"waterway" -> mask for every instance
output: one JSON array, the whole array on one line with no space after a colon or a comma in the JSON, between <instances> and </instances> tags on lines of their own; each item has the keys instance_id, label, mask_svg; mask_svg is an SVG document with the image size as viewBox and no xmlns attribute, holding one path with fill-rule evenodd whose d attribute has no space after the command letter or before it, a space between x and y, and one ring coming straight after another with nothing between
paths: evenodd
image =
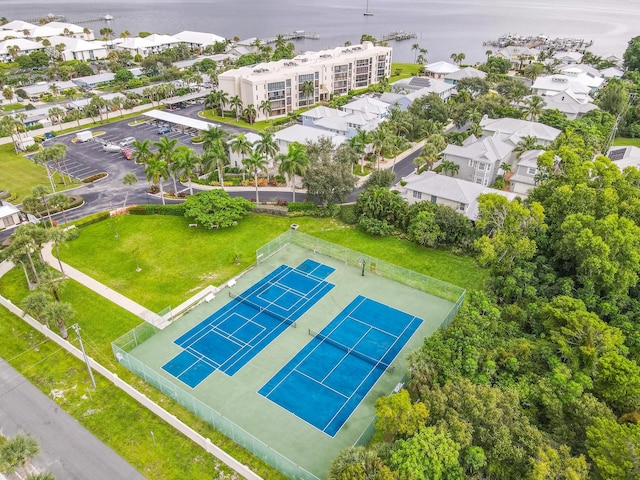
<instances>
[{"instance_id":1,"label":"waterway","mask_svg":"<svg viewBox=\"0 0 640 480\"><path fill-rule=\"evenodd\" d=\"M357 42L364 32L377 37L395 31L416 32L417 39L389 43L394 47L394 61L414 61L415 51L410 48L415 43L428 50L427 61L448 60L452 53L465 53L467 63L483 61L487 48L482 43L506 33L525 35L545 34L551 37L582 38L594 41L593 51L601 55L613 53L622 54L631 38L640 34L640 0L369 0L369 8L375 15L365 17L366 0L192 0L133 0L125 1L83 0L0 0L0 15L12 19L29 19L49 14L64 15L72 23L108 14L115 18L108 25L118 33L127 30L133 35L141 31L172 34L185 30L209 32L229 38L272 37L278 34L300 30L320 35L320 40L304 40L296 43L297 52L341 46L346 41ZM107 25L106 21L85 24L96 32Z\"/></svg>"}]
</instances>

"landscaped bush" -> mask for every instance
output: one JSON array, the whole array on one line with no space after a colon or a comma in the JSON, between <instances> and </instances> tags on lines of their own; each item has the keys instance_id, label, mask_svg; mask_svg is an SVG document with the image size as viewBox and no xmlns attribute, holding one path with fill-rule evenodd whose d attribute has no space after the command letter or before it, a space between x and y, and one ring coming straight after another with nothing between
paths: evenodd
<instances>
[{"instance_id":1,"label":"landscaped bush","mask_svg":"<svg viewBox=\"0 0 640 480\"><path fill-rule=\"evenodd\" d=\"M288 205L288 210L290 213L295 212L310 212L318 209L317 205L311 202L289 202Z\"/></svg>"},{"instance_id":2,"label":"landscaped bush","mask_svg":"<svg viewBox=\"0 0 640 480\"><path fill-rule=\"evenodd\" d=\"M82 180L82 183L91 183L101 179L107 176L107 173L103 172L96 174L86 178Z\"/></svg>"},{"instance_id":3,"label":"landscaped bush","mask_svg":"<svg viewBox=\"0 0 640 480\"><path fill-rule=\"evenodd\" d=\"M342 205L340 208L340 212L339 217L344 223L349 224L354 224L358 223L358 218L356 212L356 204L351 204L349 205Z\"/></svg>"},{"instance_id":4,"label":"landscaped bush","mask_svg":"<svg viewBox=\"0 0 640 480\"><path fill-rule=\"evenodd\" d=\"M286 206L273 205L267 204L258 204L253 208L254 212L285 217L286 217L288 212Z\"/></svg>"},{"instance_id":5,"label":"landscaped bush","mask_svg":"<svg viewBox=\"0 0 640 480\"><path fill-rule=\"evenodd\" d=\"M359 220L359 225L368 233L372 235L384 237L390 235L393 231L394 227L384 220L380 220L372 218L367 217L362 215Z\"/></svg>"},{"instance_id":6,"label":"landscaped bush","mask_svg":"<svg viewBox=\"0 0 640 480\"><path fill-rule=\"evenodd\" d=\"M73 223L78 228L84 227L110 218L110 212L100 212L95 214L94 214L78 220Z\"/></svg>"},{"instance_id":7,"label":"landscaped bush","mask_svg":"<svg viewBox=\"0 0 640 480\"><path fill-rule=\"evenodd\" d=\"M127 212L132 215L157 215L180 216L184 216L184 204L178 204L176 205L142 205L130 207Z\"/></svg>"}]
</instances>

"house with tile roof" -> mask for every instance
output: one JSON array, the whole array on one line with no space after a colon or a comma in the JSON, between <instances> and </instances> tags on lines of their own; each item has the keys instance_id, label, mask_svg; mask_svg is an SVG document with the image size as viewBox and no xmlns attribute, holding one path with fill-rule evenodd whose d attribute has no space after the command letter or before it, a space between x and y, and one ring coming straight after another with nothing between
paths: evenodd
<instances>
[{"instance_id":1,"label":"house with tile roof","mask_svg":"<svg viewBox=\"0 0 640 480\"><path fill-rule=\"evenodd\" d=\"M14 38L16 39L5 40L0 43L0 62L8 62L13 61L14 58L21 55L27 55L36 51L44 51L44 47L40 42L36 42L25 38ZM15 48L16 52L12 52Z\"/></svg>"},{"instance_id":2,"label":"house with tile roof","mask_svg":"<svg viewBox=\"0 0 640 480\"><path fill-rule=\"evenodd\" d=\"M336 134L328 131L317 128L300 125L293 125L275 133L274 138L280 149L280 153L287 154L289 144L298 142L303 145L312 142L316 142L321 138L329 138L334 146L338 147L348 139L345 136Z\"/></svg>"},{"instance_id":3,"label":"house with tile roof","mask_svg":"<svg viewBox=\"0 0 640 480\"><path fill-rule=\"evenodd\" d=\"M498 194L512 200L518 196L514 193L498 190L476 183L436 173L432 171L427 171L420 174L410 174L402 179L405 184L401 189L401 194L409 204L425 201L447 206L464 215L474 222L478 217L478 198L484 194Z\"/></svg>"},{"instance_id":4,"label":"house with tile roof","mask_svg":"<svg viewBox=\"0 0 640 480\"><path fill-rule=\"evenodd\" d=\"M623 171L626 167L631 167L640 168L640 148L633 146L612 146L607 153L607 157L618 166Z\"/></svg>"},{"instance_id":5,"label":"house with tile roof","mask_svg":"<svg viewBox=\"0 0 640 480\"><path fill-rule=\"evenodd\" d=\"M390 108L389 104L375 98L366 96L353 101L343 106L342 110L348 113L360 112L361 113L372 114L381 119L386 118L389 114Z\"/></svg>"},{"instance_id":6,"label":"house with tile roof","mask_svg":"<svg viewBox=\"0 0 640 480\"><path fill-rule=\"evenodd\" d=\"M197 49L201 50L208 46L211 46L219 42L225 42L225 38L211 33L188 31L183 31L173 35L173 37L183 43L188 45L191 50Z\"/></svg>"},{"instance_id":7,"label":"house with tile roof","mask_svg":"<svg viewBox=\"0 0 640 480\"><path fill-rule=\"evenodd\" d=\"M511 64L511 69L516 70L523 70L528 65L538 61L540 54L539 50L522 46L508 46L499 50L493 54L495 57L509 60Z\"/></svg>"}]
</instances>

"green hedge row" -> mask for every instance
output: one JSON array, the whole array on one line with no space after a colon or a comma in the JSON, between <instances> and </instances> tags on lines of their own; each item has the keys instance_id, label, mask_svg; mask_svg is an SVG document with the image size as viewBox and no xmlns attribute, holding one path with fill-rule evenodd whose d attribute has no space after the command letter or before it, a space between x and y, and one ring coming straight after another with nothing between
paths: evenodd
<instances>
[{"instance_id":1,"label":"green hedge row","mask_svg":"<svg viewBox=\"0 0 640 480\"><path fill-rule=\"evenodd\" d=\"M141 205L128 208L128 213L132 215L157 215L180 216L184 216L184 204L158 205Z\"/></svg>"},{"instance_id":2,"label":"green hedge row","mask_svg":"<svg viewBox=\"0 0 640 480\"><path fill-rule=\"evenodd\" d=\"M107 210L107 212L100 212L83 218L73 222L76 227L79 228L87 226L110 218L110 214Z\"/></svg>"}]
</instances>

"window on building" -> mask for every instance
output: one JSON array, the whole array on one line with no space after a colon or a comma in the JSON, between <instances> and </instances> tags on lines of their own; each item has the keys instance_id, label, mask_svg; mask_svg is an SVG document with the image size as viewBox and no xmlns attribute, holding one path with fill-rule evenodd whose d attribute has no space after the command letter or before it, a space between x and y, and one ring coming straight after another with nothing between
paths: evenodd
<instances>
[{"instance_id":1,"label":"window on building","mask_svg":"<svg viewBox=\"0 0 640 480\"><path fill-rule=\"evenodd\" d=\"M527 167L527 174L532 176L537 174L537 168L533 167L529 167L528 169Z\"/></svg>"},{"instance_id":2,"label":"window on building","mask_svg":"<svg viewBox=\"0 0 640 480\"><path fill-rule=\"evenodd\" d=\"M431 203L437 203L437 196L433 195L431 195L431 200L430 198Z\"/></svg>"},{"instance_id":3,"label":"window on building","mask_svg":"<svg viewBox=\"0 0 640 480\"><path fill-rule=\"evenodd\" d=\"M466 204L462 203L460 203L458 209L460 211L464 212L466 210L467 206Z\"/></svg>"},{"instance_id":4,"label":"window on building","mask_svg":"<svg viewBox=\"0 0 640 480\"><path fill-rule=\"evenodd\" d=\"M421 199L422 197L422 192L417 191L413 191L413 197L417 199Z\"/></svg>"}]
</instances>

